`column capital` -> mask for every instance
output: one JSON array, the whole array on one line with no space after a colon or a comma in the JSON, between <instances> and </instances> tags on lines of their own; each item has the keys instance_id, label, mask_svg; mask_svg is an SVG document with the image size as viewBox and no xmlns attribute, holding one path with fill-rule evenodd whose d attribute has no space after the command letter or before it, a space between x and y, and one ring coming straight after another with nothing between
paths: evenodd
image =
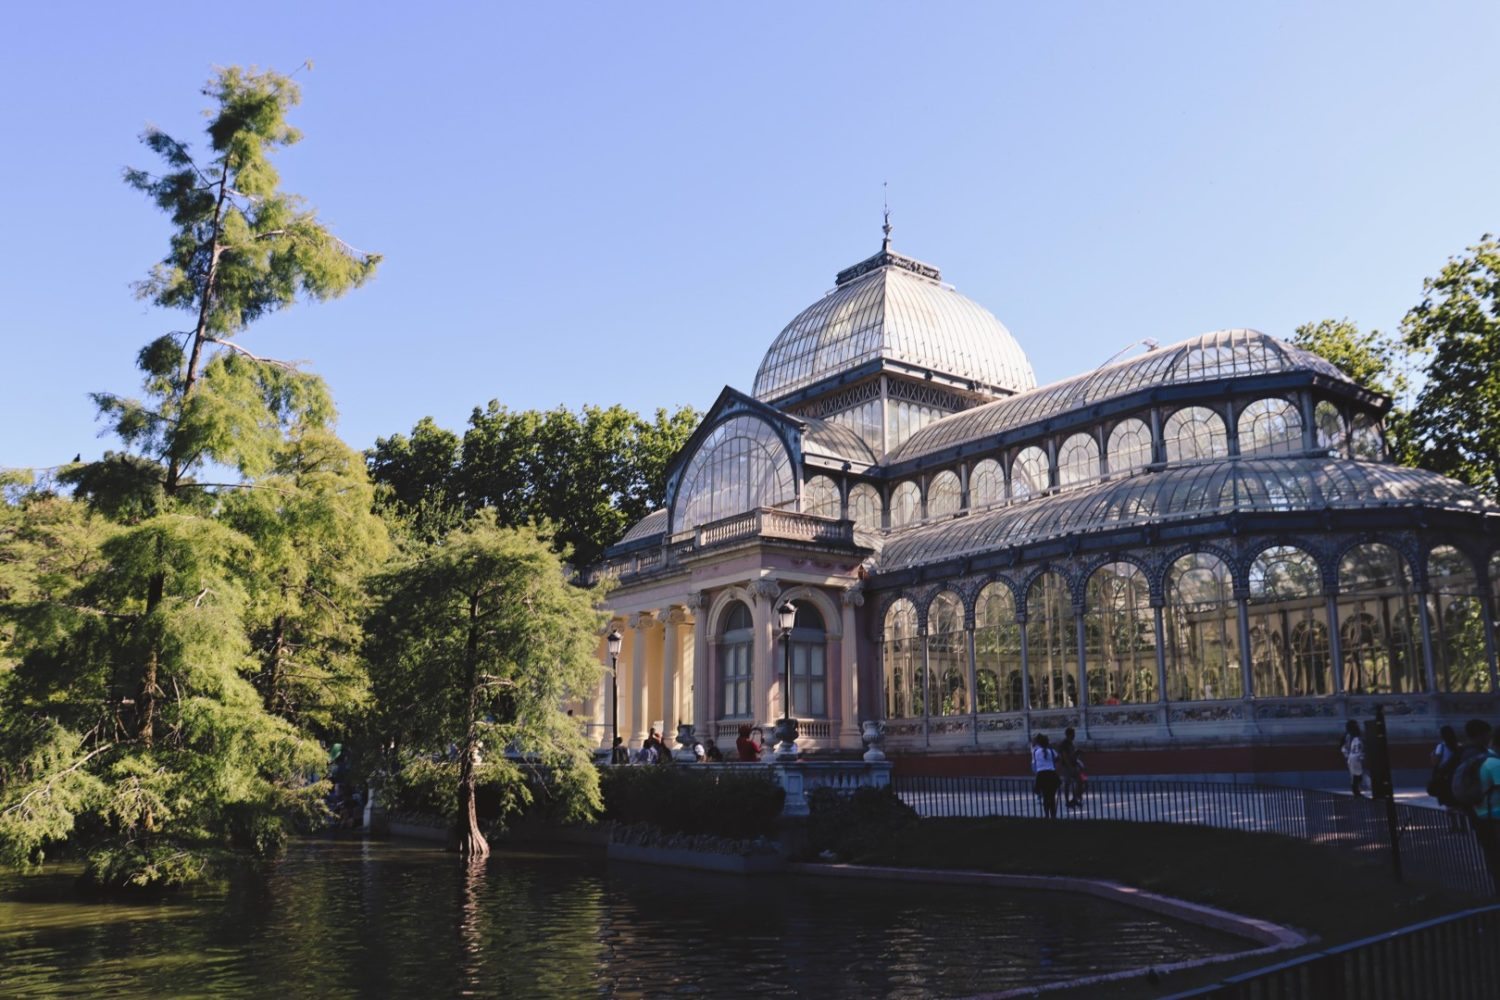
<instances>
[{"instance_id":1,"label":"column capital","mask_svg":"<svg viewBox=\"0 0 1500 1000\"><path fill-rule=\"evenodd\" d=\"M657 616L655 611L643 611L634 613L629 616L629 625L632 629L643 630L651 628L657 622Z\"/></svg>"},{"instance_id":2,"label":"column capital","mask_svg":"<svg viewBox=\"0 0 1500 1000\"><path fill-rule=\"evenodd\" d=\"M697 591L690 591L687 596L686 606L691 609L695 609L699 610L707 608L710 602L709 595L706 591L699 590Z\"/></svg>"},{"instance_id":3,"label":"column capital","mask_svg":"<svg viewBox=\"0 0 1500 1000\"><path fill-rule=\"evenodd\" d=\"M767 577L751 581L748 587L749 591L759 600L765 600L772 603L781 594L781 587L780 582L773 578Z\"/></svg>"},{"instance_id":4,"label":"column capital","mask_svg":"<svg viewBox=\"0 0 1500 1000\"><path fill-rule=\"evenodd\" d=\"M861 607L865 602L865 595L862 581L857 581L841 591L841 603L846 607Z\"/></svg>"},{"instance_id":5,"label":"column capital","mask_svg":"<svg viewBox=\"0 0 1500 1000\"><path fill-rule=\"evenodd\" d=\"M672 625L688 625L693 624L694 619L688 607L681 605L674 605L669 608L665 617L665 623Z\"/></svg>"}]
</instances>

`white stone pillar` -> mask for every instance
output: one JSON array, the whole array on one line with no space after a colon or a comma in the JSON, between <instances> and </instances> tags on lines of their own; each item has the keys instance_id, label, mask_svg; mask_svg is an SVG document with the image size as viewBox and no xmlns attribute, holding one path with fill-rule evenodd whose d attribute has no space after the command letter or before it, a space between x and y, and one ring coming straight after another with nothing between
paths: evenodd
<instances>
[{"instance_id":1,"label":"white stone pillar","mask_svg":"<svg viewBox=\"0 0 1500 1000\"><path fill-rule=\"evenodd\" d=\"M692 669L692 689L693 721L697 738L702 741L715 736L710 668L708 620L707 612L708 594L701 592L695 592L689 595L690 605L694 610L694 653Z\"/></svg>"},{"instance_id":2,"label":"white stone pillar","mask_svg":"<svg viewBox=\"0 0 1500 1000\"><path fill-rule=\"evenodd\" d=\"M663 740L675 739L681 703L682 677L682 648L683 626L691 622L682 606L672 606L665 614L663 624L664 645L661 672Z\"/></svg>"},{"instance_id":3,"label":"white stone pillar","mask_svg":"<svg viewBox=\"0 0 1500 1000\"><path fill-rule=\"evenodd\" d=\"M627 732L622 734L632 749L638 748L647 735L650 722L649 707L648 648L650 644L650 634L656 623L655 612L645 611L632 615L629 622L633 634L632 649L632 672L630 688L630 720Z\"/></svg>"},{"instance_id":4,"label":"white stone pillar","mask_svg":"<svg viewBox=\"0 0 1500 1000\"><path fill-rule=\"evenodd\" d=\"M839 712L842 724L836 742L842 748L862 746L860 729L858 673L858 647L857 609L864 604L863 585L857 582L841 593L841 618Z\"/></svg>"},{"instance_id":5,"label":"white stone pillar","mask_svg":"<svg viewBox=\"0 0 1500 1000\"><path fill-rule=\"evenodd\" d=\"M779 670L777 653L775 604L781 589L777 580L764 578L753 581L749 588L755 599L752 610L754 637L752 676L752 711L768 735L778 716L776 712L780 699L773 701Z\"/></svg>"}]
</instances>

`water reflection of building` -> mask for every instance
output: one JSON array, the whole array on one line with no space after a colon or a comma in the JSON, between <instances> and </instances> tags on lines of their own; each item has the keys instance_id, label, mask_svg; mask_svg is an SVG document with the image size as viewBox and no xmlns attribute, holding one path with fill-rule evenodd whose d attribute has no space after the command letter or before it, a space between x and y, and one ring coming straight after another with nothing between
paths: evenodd
<instances>
[{"instance_id":1,"label":"water reflection of building","mask_svg":"<svg viewBox=\"0 0 1500 1000\"><path fill-rule=\"evenodd\" d=\"M937 754L1020 747L1031 731L1077 726L1095 746L1242 748L1328 740L1346 717L1365 719L1382 703L1398 732L1425 739L1442 720L1497 713L1494 628L1500 584L1500 511L1454 480L1387 462L1381 421L1390 401L1355 385L1327 361L1250 329L1191 338L1039 389L1017 341L989 312L941 282L937 269L891 251L888 237L881 252L838 274L835 288L792 320L770 346L749 395L726 387L671 468L666 507L642 519L605 558L620 584L609 598L626 641L620 662L620 734L635 744L652 724L689 721L724 744L744 721L765 725L782 714L782 654L774 607L789 598L799 606L793 642L793 704L808 750L857 749L860 720L884 719L888 752ZM590 706L602 733L609 722L608 684Z\"/></svg>"}]
</instances>

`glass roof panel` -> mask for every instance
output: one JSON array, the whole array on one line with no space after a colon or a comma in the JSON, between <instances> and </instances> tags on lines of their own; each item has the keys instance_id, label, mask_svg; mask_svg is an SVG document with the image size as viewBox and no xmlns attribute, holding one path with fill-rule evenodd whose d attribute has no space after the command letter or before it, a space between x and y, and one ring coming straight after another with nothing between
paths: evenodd
<instances>
[{"instance_id":1,"label":"glass roof panel","mask_svg":"<svg viewBox=\"0 0 1500 1000\"><path fill-rule=\"evenodd\" d=\"M918 431L888 458L894 463L981 439L1138 390L1237 376L1307 370L1348 383L1348 378L1327 360L1252 330L1230 330L1207 334L1078 376L949 416Z\"/></svg>"},{"instance_id":2,"label":"glass roof panel","mask_svg":"<svg viewBox=\"0 0 1500 1000\"><path fill-rule=\"evenodd\" d=\"M631 527L624 536L619 544L631 542L641 539L663 534L666 529L668 512L666 508L661 508L648 514Z\"/></svg>"},{"instance_id":3,"label":"glass roof panel","mask_svg":"<svg viewBox=\"0 0 1500 1000\"><path fill-rule=\"evenodd\" d=\"M1476 510L1500 513L1500 508L1489 507L1469 488L1431 472L1378 463L1365 463L1333 458L1231 460L1162 470L1081 488L1075 492L1023 501L966 517L892 533L886 540L879 558L879 570L891 571L1048 539L1138 525L1225 516L1235 511L1357 509L1399 506Z\"/></svg>"}]
</instances>

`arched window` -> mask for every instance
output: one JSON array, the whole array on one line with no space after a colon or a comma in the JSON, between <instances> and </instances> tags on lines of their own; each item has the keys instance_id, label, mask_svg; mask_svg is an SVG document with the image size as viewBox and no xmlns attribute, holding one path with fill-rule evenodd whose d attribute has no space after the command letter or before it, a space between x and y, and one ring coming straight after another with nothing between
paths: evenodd
<instances>
[{"instance_id":1,"label":"arched window","mask_svg":"<svg viewBox=\"0 0 1500 1000\"><path fill-rule=\"evenodd\" d=\"M1344 419L1337 405L1326 399L1316 404L1314 414L1317 436L1318 447L1345 456L1348 440L1348 434Z\"/></svg>"},{"instance_id":2,"label":"arched window","mask_svg":"<svg viewBox=\"0 0 1500 1000\"><path fill-rule=\"evenodd\" d=\"M1150 428L1144 421L1132 417L1119 422L1110 433L1106 459L1111 476L1123 476L1145 468L1152 460L1152 440Z\"/></svg>"},{"instance_id":3,"label":"arched window","mask_svg":"<svg viewBox=\"0 0 1500 1000\"><path fill-rule=\"evenodd\" d=\"M1072 435L1065 440L1059 450L1058 472L1059 488L1066 488L1094 481L1099 478L1099 451L1097 443L1091 434L1081 433Z\"/></svg>"},{"instance_id":4,"label":"arched window","mask_svg":"<svg viewBox=\"0 0 1500 1000\"><path fill-rule=\"evenodd\" d=\"M1157 683L1155 625L1147 580L1138 568L1129 563L1115 562L1101 567L1090 576L1086 588L1085 639L1085 666L1091 705L1154 702L1157 697Z\"/></svg>"},{"instance_id":5,"label":"arched window","mask_svg":"<svg viewBox=\"0 0 1500 1000\"><path fill-rule=\"evenodd\" d=\"M1076 706L1078 691L1076 629L1071 595L1065 580L1058 573L1048 571L1038 577L1028 589L1026 611L1027 658L1032 708L1049 709Z\"/></svg>"},{"instance_id":6,"label":"arched window","mask_svg":"<svg viewBox=\"0 0 1500 1000\"><path fill-rule=\"evenodd\" d=\"M1166 666L1168 699L1176 701L1229 699L1242 696L1241 658L1239 648L1237 606L1230 569L1222 560L1210 553L1193 553L1177 559L1168 571L1164 613L1167 635Z\"/></svg>"},{"instance_id":7,"label":"arched window","mask_svg":"<svg viewBox=\"0 0 1500 1000\"><path fill-rule=\"evenodd\" d=\"M1034 446L1022 450L1013 463L1011 473L1011 496L1016 499L1023 499L1040 495L1046 492L1049 487L1049 463L1045 451L1038 447Z\"/></svg>"},{"instance_id":8,"label":"arched window","mask_svg":"<svg viewBox=\"0 0 1500 1000\"><path fill-rule=\"evenodd\" d=\"M792 710L796 717L827 717L826 633L823 618L812 601L802 600L796 603L797 609L791 636L792 650Z\"/></svg>"},{"instance_id":9,"label":"arched window","mask_svg":"<svg viewBox=\"0 0 1500 1000\"><path fill-rule=\"evenodd\" d=\"M1003 471L999 463L992 459L985 459L976 463L971 470L969 478L970 508L979 509L995 504L1004 499L1005 493Z\"/></svg>"},{"instance_id":10,"label":"arched window","mask_svg":"<svg viewBox=\"0 0 1500 1000\"><path fill-rule=\"evenodd\" d=\"M719 718L752 718L755 714L751 705L751 680L754 640L751 611L743 602L734 601L722 613L718 641L720 688L722 693Z\"/></svg>"},{"instance_id":11,"label":"arched window","mask_svg":"<svg viewBox=\"0 0 1500 1000\"><path fill-rule=\"evenodd\" d=\"M1020 711L1024 708L1021 674L1020 627L1016 620L1014 600L1010 589L1003 583L993 582L986 585L980 593L976 608L975 641L977 710L981 713Z\"/></svg>"},{"instance_id":12,"label":"arched window","mask_svg":"<svg viewBox=\"0 0 1500 1000\"><path fill-rule=\"evenodd\" d=\"M921 660L916 608L910 601L903 598L892 603L885 616L883 639L883 662L886 718L897 719L921 716L920 693Z\"/></svg>"},{"instance_id":13,"label":"arched window","mask_svg":"<svg viewBox=\"0 0 1500 1000\"><path fill-rule=\"evenodd\" d=\"M1428 590L1427 605L1433 636L1434 667L1438 689L1449 692L1489 692L1490 684L1483 618L1476 571L1470 558L1451 546L1437 546L1428 556Z\"/></svg>"},{"instance_id":14,"label":"arched window","mask_svg":"<svg viewBox=\"0 0 1500 1000\"><path fill-rule=\"evenodd\" d=\"M1425 687L1425 675L1418 652L1420 630L1405 562L1393 547L1382 544L1365 544L1348 551L1340 562L1338 609L1344 690L1354 694L1377 694L1422 691Z\"/></svg>"},{"instance_id":15,"label":"arched window","mask_svg":"<svg viewBox=\"0 0 1500 1000\"><path fill-rule=\"evenodd\" d=\"M1186 407L1171 414L1164 425L1164 444L1167 463L1177 463L1204 459L1225 457L1227 453L1227 438L1223 419L1216 411L1203 407Z\"/></svg>"},{"instance_id":16,"label":"arched window","mask_svg":"<svg viewBox=\"0 0 1500 1000\"><path fill-rule=\"evenodd\" d=\"M961 483L956 473L945 470L934 475L928 483L927 515L930 520L951 516L959 511L962 505Z\"/></svg>"},{"instance_id":17,"label":"arched window","mask_svg":"<svg viewBox=\"0 0 1500 1000\"><path fill-rule=\"evenodd\" d=\"M1359 412L1354 415L1351 426L1350 437L1351 453L1356 460L1381 461L1384 456L1384 446L1379 426L1375 419L1367 413Z\"/></svg>"},{"instance_id":18,"label":"arched window","mask_svg":"<svg viewBox=\"0 0 1500 1000\"><path fill-rule=\"evenodd\" d=\"M1238 420L1239 450L1242 455L1263 455L1286 454L1300 451L1302 447L1302 420L1296 406L1287 400L1279 398L1267 398L1254 401L1243 409Z\"/></svg>"},{"instance_id":19,"label":"arched window","mask_svg":"<svg viewBox=\"0 0 1500 1000\"><path fill-rule=\"evenodd\" d=\"M680 531L759 507L782 507L795 501L795 489L789 455L770 424L754 417L738 416L725 421L714 428L688 462L674 506L674 531Z\"/></svg>"},{"instance_id":20,"label":"arched window","mask_svg":"<svg viewBox=\"0 0 1500 1000\"><path fill-rule=\"evenodd\" d=\"M855 522L856 527L864 531L879 532L882 526L880 495L874 486L866 483L858 483L850 489L848 499L848 518Z\"/></svg>"},{"instance_id":21,"label":"arched window","mask_svg":"<svg viewBox=\"0 0 1500 1000\"><path fill-rule=\"evenodd\" d=\"M890 528L895 529L915 523L921 519L921 496L918 484L914 481L908 480L898 484L891 493L890 510Z\"/></svg>"},{"instance_id":22,"label":"arched window","mask_svg":"<svg viewBox=\"0 0 1500 1000\"><path fill-rule=\"evenodd\" d=\"M967 673L967 644L964 626L963 606L957 595L946 591L938 594L929 606L927 647L931 711L933 715L960 715L969 713Z\"/></svg>"},{"instance_id":23,"label":"arched window","mask_svg":"<svg viewBox=\"0 0 1500 1000\"><path fill-rule=\"evenodd\" d=\"M836 519L840 517L841 511L840 496L838 486L831 478L819 475L811 477L804 485L803 498L803 512L817 516Z\"/></svg>"},{"instance_id":24,"label":"arched window","mask_svg":"<svg viewBox=\"0 0 1500 1000\"><path fill-rule=\"evenodd\" d=\"M1327 695L1332 692L1332 673L1326 614L1318 565L1311 555L1295 547L1279 546L1264 550L1252 565L1249 577L1249 609L1252 643L1252 678L1254 694L1259 697Z\"/></svg>"}]
</instances>

